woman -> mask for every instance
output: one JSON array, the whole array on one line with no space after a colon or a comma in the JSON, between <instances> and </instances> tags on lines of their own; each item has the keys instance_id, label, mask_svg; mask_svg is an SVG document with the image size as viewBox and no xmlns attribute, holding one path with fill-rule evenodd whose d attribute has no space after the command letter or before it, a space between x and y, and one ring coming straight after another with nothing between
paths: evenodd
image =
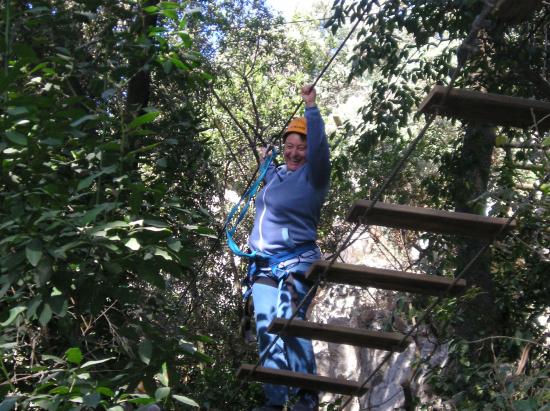
<instances>
[{"instance_id":1,"label":"woman","mask_svg":"<svg viewBox=\"0 0 550 411\"><path fill-rule=\"evenodd\" d=\"M320 250L315 243L321 208L328 192L330 171L329 150L323 121L316 105L316 90L311 86L307 85L301 88L301 95L305 105L305 118L292 119L284 134L284 165L277 167L271 165L266 175L264 188L257 194L255 222L249 241L249 247L260 255L250 263L249 274L251 281L260 356L264 359L261 366L315 374L316 370L313 348L310 340L293 337L282 337L266 352L275 335L266 331L273 318L290 318L312 285L305 281L305 273L313 262L321 258ZM318 410L318 393L301 390L290 390L285 386L265 384L264 389L267 400L265 405L252 411L269 411L282 410L290 394L296 394L299 399L291 410L298 411ZM294 318L304 319L313 293Z\"/></svg>"}]
</instances>

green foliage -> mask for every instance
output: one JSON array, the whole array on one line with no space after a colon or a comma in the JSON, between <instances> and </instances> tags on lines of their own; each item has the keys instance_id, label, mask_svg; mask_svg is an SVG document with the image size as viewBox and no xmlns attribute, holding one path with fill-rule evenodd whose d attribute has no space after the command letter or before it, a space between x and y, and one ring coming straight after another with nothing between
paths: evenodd
<instances>
[{"instance_id":1,"label":"green foliage","mask_svg":"<svg viewBox=\"0 0 550 411\"><path fill-rule=\"evenodd\" d=\"M473 335L483 338L498 328L503 336L522 338L540 343L546 331L538 321L548 316L547 280L542 273L548 271L549 234L541 228L548 225L548 200L545 186L527 189L545 179L550 159L544 148L547 135L531 130L496 129L496 139L465 141L466 126L440 119L434 123L400 175L384 196L386 201L451 210L467 205L471 211L505 218L518 208L519 228L505 241L494 243L491 256L485 256L486 289L479 288L465 299L443 301L429 318L430 328L443 341L456 336L458 329L470 328ZM343 0L334 2L332 19L326 24L334 31L339 30L348 19L352 21L364 15L357 38L350 79L366 78L372 81L372 91L361 112L361 120L346 123L347 138L358 138L347 155L334 161L339 178L358 181L354 188L358 196L372 196L423 122L413 111L434 84L445 84L456 63L457 48L470 30L473 21L483 5L481 1L420 2L394 1L381 2L375 7L372 2L351 2ZM496 378L501 365L519 364L521 351L518 345L484 339L476 348L453 353L445 368L435 373L434 386L444 401L448 400L458 409L537 409L543 406L549 388L542 380L547 373L548 351L538 346L530 352L528 370L522 375ZM544 60L546 45L542 28L547 24L547 13L540 11L525 23L513 25L498 20L495 15L491 15L475 48L471 50L466 66L459 72L455 86L505 94L549 100L550 96L541 79L549 77ZM426 273L453 276L461 263L458 257L464 250L476 248L472 241L425 234L419 236L411 235L403 248L407 250L413 247L420 253L415 265ZM419 297L406 312L413 319L428 306L431 300ZM489 322L485 308L478 306L477 298L486 298L499 318ZM491 164L481 164L480 152L491 153ZM482 323L486 317L486 329L473 325ZM469 343L457 338L456 345ZM532 148L515 149L523 144ZM487 178L487 188L480 183Z\"/></svg>"},{"instance_id":2,"label":"green foliage","mask_svg":"<svg viewBox=\"0 0 550 411\"><path fill-rule=\"evenodd\" d=\"M157 2L156 9L141 10L136 2L51 2L8 2L2 13L8 41L1 43L4 65L0 78L2 138L0 142L1 179L0 200L0 313L2 368L7 383L0 385L1 397L12 395L1 407L12 407L14 397L22 410L31 407L51 409L107 408L119 401L139 403L174 401L192 404L167 385L157 386L155 374L167 362L174 385L181 374L210 358L193 346L194 332L181 328L175 320L181 310L176 293L192 280L190 268L198 253L197 244L208 243L211 233L209 217L199 208L208 196L209 176L208 149L197 135L201 99L197 91L209 76L201 66L201 55L194 48L187 26L188 14L184 3ZM172 99L170 89L185 89L185 98ZM133 393L140 380L149 395ZM167 61L175 66L168 71Z\"/></svg>"}]
</instances>

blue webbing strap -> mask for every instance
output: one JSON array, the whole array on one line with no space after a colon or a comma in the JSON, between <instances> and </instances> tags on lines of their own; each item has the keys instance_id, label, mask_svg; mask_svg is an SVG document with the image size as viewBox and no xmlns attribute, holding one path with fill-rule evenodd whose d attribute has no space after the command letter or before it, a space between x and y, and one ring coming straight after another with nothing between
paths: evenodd
<instances>
[{"instance_id":1,"label":"blue webbing strap","mask_svg":"<svg viewBox=\"0 0 550 411\"><path fill-rule=\"evenodd\" d=\"M239 224L245 216L253 197L254 197L261 183L264 179L271 164L277 153L275 149L272 149L270 155L266 157L259 170L259 176L249 188L241 197L239 201L234 205L227 218L225 232L226 230L227 243L232 252L238 256L252 258L256 255L256 251L249 253L243 252L236 243L233 238L234 235ZM243 203L242 208L234 224L229 228L234 217Z\"/></svg>"}]
</instances>

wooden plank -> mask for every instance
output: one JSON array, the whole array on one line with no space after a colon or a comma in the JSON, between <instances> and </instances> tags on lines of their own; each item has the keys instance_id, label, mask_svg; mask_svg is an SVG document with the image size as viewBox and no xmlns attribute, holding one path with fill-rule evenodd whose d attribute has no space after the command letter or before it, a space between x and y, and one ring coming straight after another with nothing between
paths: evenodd
<instances>
[{"instance_id":1,"label":"wooden plank","mask_svg":"<svg viewBox=\"0 0 550 411\"><path fill-rule=\"evenodd\" d=\"M364 266L339 263L334 263L326 273L325 276L326 281L365 287L369 287L430 295L445 295L447 290L454 280L450 278L399 271ZM316 261L310 268L306 274L307 279L313 281L326 270L329 263L328 261ZM448 295L452 296L462 293L466 288L466 281L461 279L449 290Z\"/></svg>"},{"instance_id":2,"label":"wooden plank","mask_svg":"<svg viewBox=\"0 0 550 411\"><path fill-rule=\"evenodd\" d=\"M294 319L288 324L286 319L278 318L273 320L268 329L268 332L282 335L300 337L330 342L379 349L383 350L403 352L412 341L412 338L403 339L404 335L400 333L390 332L385 332L323 324Z\"/></svg>"},{"instance_id":3,"label":"wooden plank","mask_svg":"<svg viewBox=\"0 0 550 411\"><path fill-rule=\"evenodd\" d=\"M248 378L265 383L296 387L310 390L328 392L354 396L362 396L368 389L368 387L361 388L361 384L357 382L340 379L336 379L315 375L262 367L257 367L253 373L254 365L248 364L242 364L237 373L237 378L243 379Z\"/></svg>"},{"instance_id":4,"label":"wooden plank","mask_svg":"<svg viewBox=\"0 0 550 411\"><path fill-rule=\"evenodd\" d=\"M537 100L476 91L472 90L453 88L442 106L444 97L449 87L436 85L420 105L418 111L425 114L437 112L442 115L469 121L500 126L506 126L524 128L531 127L533 123L532 109L538 121L542 120L538 127L542 131L550 130L550 116L543 120L541 119L550 114L550 103Z\"/></svg>"},{"instance_id":5,"label":"wooden plank","mask_svg":"<svg viewBox=\"0 0 550 411\"><path fill-rule=\"evenodd\" d=\"M388 227L457 235L486 239L493 239L498 232L506 223L508 219L482 216L474 214L430 209L427 208L377 202L366 218L364 216L372 202L368 200L358 200L352 207L347 217L349 222L364 222L370 224ZM506 231L515 228L516 224L513 221Z\"/></svg>"}]
</instances>

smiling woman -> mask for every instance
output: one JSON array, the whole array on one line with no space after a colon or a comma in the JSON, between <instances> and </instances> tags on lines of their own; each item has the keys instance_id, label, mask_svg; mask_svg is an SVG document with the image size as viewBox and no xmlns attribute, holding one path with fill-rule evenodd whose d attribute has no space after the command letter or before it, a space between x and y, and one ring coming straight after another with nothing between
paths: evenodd
<instances>
[{"instance_id":1,"label":"smiling woman","mask_svg":"<svg viewBox=\"0 0 550 411\"><path fill-rule=\"evenodd\" d=\"M297 309L296 319L304 319L314 293L308 294L312 286L303 276L313 262L321 258L321 253L316 243L317 231L321 208L328 191L330 170L329 151L322 118L316 104L316 90L307 84L300 91L306 107L304 117L296 118L291 121L284 134L284 165L277 167L270 165L266 174L264 188L256 195L256 213L254 225L248 244L253 252L249 268L249 284L251 288L255 313L257 335L262 366L266 367L305 373L316 374L316 368L311 341L294 337L283 337L277 340L275 335L267 332L267 328L275 318L290 319ZM287 387L265 384L264 389L267 401L265 406L255 409L259 411L282 410L290 395L296 395L299 401L292 407L291 411L310 411L318 409L317 393L310 391L289 391ZM308 295L305 305L299 304Z\"/></svg>"},{"instance_id":2,"label":"smiling woman","mask_svg":"<svg viewBox=\"0 0 550 411\"><path fill-rule=\"evenodd\" d=\"M285 162L287 166L287 170L292 171L296 171L300 167L306 163L306 158L307 142L306 137L297 133L291 133L286 136L284 147L284 154Z\"/></svg>"},{"instance_id":3,"label":"smiling woman","mask_svg":"<svg viewBox=\"0 0 550 411\"><path fill-rule=\"evenodd\" d=\"M291 171L295 171L300 167L305 164L307 157L307 144L306 133L307 125L306 120L303 116L299 118L294 118L289 124L283 136L284 142L284 148L283 152L287 170Z\"/></svg>"}]
</instances>

